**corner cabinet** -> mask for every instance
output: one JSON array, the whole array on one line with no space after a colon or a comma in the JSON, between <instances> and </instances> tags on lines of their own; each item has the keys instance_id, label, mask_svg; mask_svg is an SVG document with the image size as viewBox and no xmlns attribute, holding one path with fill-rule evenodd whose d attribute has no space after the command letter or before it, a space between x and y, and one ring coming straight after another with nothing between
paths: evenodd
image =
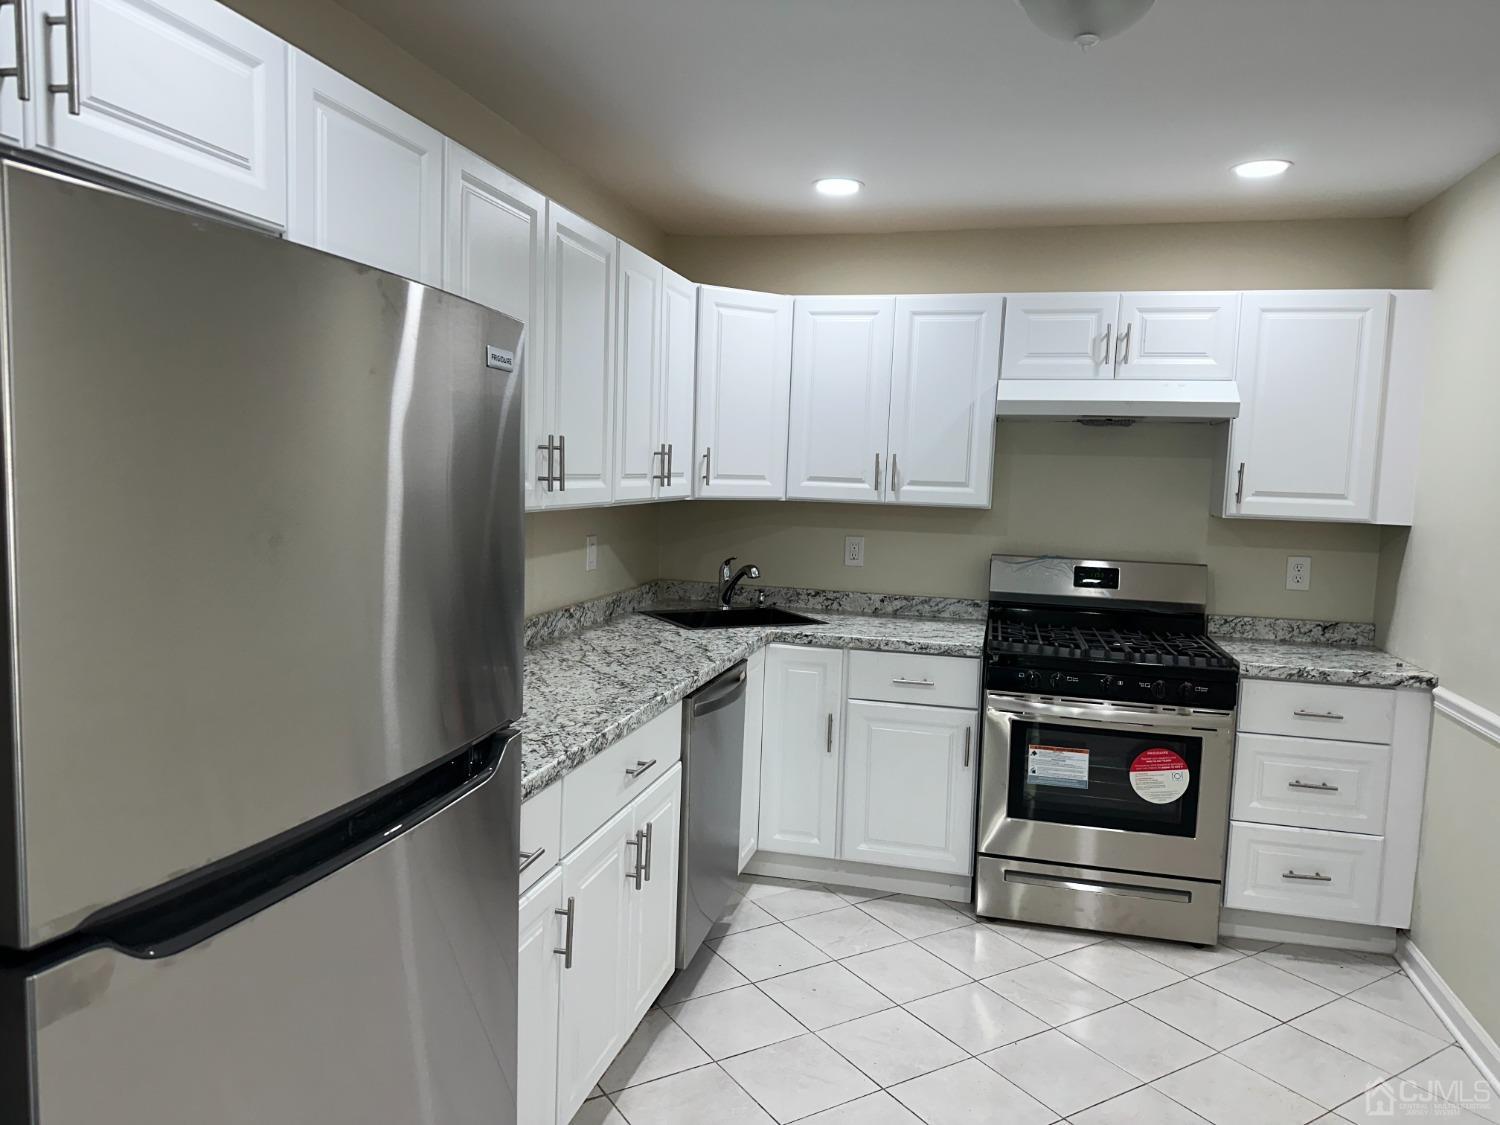
<instances>
[{"instance_id":1,"label":"corner cabinet","mask_svg":"<svg viewBox=\"0 0 1500 1125\"><path fill-rule=\"evenodd\" d=\"M793 300L787 296L707 286L699 288L696 429L695 495L706 498L785 499L786 480Z\"/></svg>"},{"instance_id":2,"label":"corner cabinet","mask_svg":"<svg viewBox=\"0 0 1500 1125\"><path fill-rule=\"evenodd\" d=\"M1004 297L998 295L895 297L811 297L795 299L787 494L789 499L984 507L990 504L993 456L995 386L998 377Z\"/></svg>"},{"instance_id":3,"label":"corner cabinet","mask_svg":"<svg viewBox=\"0 0 1500 1125\"><path fill-rule=\"evenodd\" d=\"M837 853L838 797L841 773L844 652L836 650L772 644L767 650L765 666L758 849L800 855L833 858Z\"/></svg>"}]
</instances>

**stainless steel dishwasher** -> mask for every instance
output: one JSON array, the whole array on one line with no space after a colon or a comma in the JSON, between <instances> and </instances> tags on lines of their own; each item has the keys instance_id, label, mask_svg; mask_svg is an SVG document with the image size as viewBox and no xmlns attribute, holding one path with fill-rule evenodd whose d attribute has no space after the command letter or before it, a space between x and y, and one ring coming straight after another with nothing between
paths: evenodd
<instances>
[{"instance_id":1,"label":"stainless steel dishwasher","mask_svg":"<svg viewBox=\"0 0 1500 1125\"><path fill-rule=\"evenodd\" d=\"M688 697L684 709L684 805L679 891L677 968L685 968L729 903L738 873L739 841L747 665L743 660Z\"/></svg>"}]
</instances>

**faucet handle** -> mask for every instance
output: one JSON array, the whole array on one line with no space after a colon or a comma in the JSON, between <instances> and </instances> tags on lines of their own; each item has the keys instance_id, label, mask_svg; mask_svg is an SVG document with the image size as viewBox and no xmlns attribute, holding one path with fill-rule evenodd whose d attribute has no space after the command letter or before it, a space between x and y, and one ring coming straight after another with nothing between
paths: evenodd
<instances>
[{"instance_id":1,"label":"faucet handle","mask_svg":"<svg viewBox=\"0 0 1500 1125\"><path fill-rule=\"evenodd\" d=\"M721 564L720 571L721 575L727 577L731 572L731 566L736 561L736 557L732 556L723 560Z\"/></svg>"}]
</instances>

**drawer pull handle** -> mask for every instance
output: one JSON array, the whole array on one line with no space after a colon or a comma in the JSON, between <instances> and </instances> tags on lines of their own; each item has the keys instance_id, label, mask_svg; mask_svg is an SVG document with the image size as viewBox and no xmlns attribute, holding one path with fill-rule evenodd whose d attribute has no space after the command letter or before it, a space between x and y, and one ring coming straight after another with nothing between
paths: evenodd
<instances>
[{"instance_id":1,"label":"drawer pull handle","mask_svg":"<svg viewBox=\"0 0 1500 1125\"><path fill-rule=\"evenodd\" d=\"M1324 782L1308 783L1295 779L1288 782L1288 788L1322 792L1338 792L1340 787Z\"/></svg>"},{"instance_id":2,"label":"drawer pull handle","mask_svg":"<svg viewBox=\"0 0 1500 1125\"><path fill-rule=\"evenodd\" d=\"M1325 720L1342 721L1346 718L1344 715L1330 711L1317 711L1302 709L1295 709L1294 716L1301 718L1323 719Z\"/></svg>"},{"instance_id":3,"label":"drawer pull handle","mask_svg":"<svg viewBox=\"0 0 1500 1125\"><path fill-rule=\"evenodd\" d=\"M546 848L539 848L531 852L521 852L518 873L524 873L527 869L535 864L545 853Z\"/></svg>"},{"instance_id":4,"label":"drawer pull handle","mask_svg":"<svg viewBox=\"0 0 1500 1125\"><path fill-rule=\"evenodd\" d=\"M1316 871L1312 874L1300 873L1293 870L1289 870L1281 875L1284 880L1320 882L1324 883L1333 882L1332 877L1328 876Z\"/></svg>"},{"instance_id":5,"label":"drawer pull handle","mask_svg":"<svg viewBox=\"0 0 1500 1125\"><path fill-rule=\"evenodd\" d=\"M555 909L553 914L567 918L566 922L564 943L562 947L554 949L554 953L564 955L564 969L571 969L573 965L575 924L576 916L576 898L569 896L566 909Z\"/></svg>"},{"instance_id":6,"label":"drawer pull handle","mask_svg":"<svg viewBox=\"0 0 1500 1125\"><path fill-rule=\"evenodd\" d=\"M626 767L625 772L626 776L633 779L639 777L657 764L657 759L645 760L647 761L638 760L634 767Z\"/></svg>"},{"instance_id":7,"label":"drawer pull handle","mask_svg":"<svg viewBox=\"0 0 1500 1125\"><path fill-rule=\"evenodd\" d=\"M930 679L921 678L893 677L892 684L899 686L922 687L935 687L935 682Z\"/></svg>"}]
</instances>

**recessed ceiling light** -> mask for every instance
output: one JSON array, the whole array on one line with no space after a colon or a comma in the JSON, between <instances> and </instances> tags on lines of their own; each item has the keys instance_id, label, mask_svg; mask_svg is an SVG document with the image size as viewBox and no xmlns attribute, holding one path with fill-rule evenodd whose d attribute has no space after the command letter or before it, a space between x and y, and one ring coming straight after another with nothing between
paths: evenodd
<instances>
[{"instance_id":1,"label":"recessed ceiling light","mask_svg":"<svg viewBox=\"0 0 1500 1125\"><path fill-rule=\"evenodd\" d=\"M1283 159L1260 159L1243 162L1233 166L1233 171L1240 177L1246 179L1262 179L1275 177L1284 174L1292 165L1291 161Z\"/></svg>"},{"instance_id":2,"label":"recessed ceiling light","mask_svg":"<svg viewBox=\"0 0 1500 1125\"><path fill-rule=\"evenodd\" d=\"M829 196L850 196L858 193L864 185L861 181L855 179L843 177L828 177L819 179L814 182L815 189L821 194Z\"/></svg>"}]
</instances>

